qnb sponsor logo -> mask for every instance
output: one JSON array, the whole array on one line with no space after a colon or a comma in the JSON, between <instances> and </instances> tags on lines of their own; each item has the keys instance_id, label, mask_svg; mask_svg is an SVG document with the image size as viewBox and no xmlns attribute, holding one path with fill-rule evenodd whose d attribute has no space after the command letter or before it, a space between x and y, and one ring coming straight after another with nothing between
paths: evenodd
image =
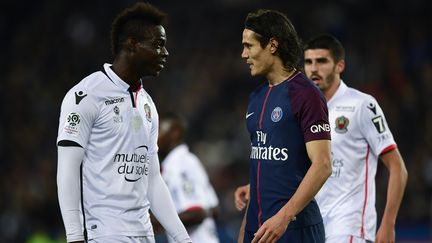
<instances>
[{"instance_id":1,"label":"qnb sponsor logo","mask_svg":"<svg viewBox=\"0 0 432 243\"><path fill-rule=\"evenodd\" d=\"M117 173L124 176L125 180L129 182L135 182L141 179L143 175L147 176L149 172L149 163L147 155L148 147L144 145L136 148L133 153L119 153L114 156L114 163L116 163L117 169Z\"/></svg>"},{"instance_id":2,"label":"qnb sponsor logo","mask_svg":"<svg viewBox=\"0 0 432 243\"><path fill-rule=\"evenodd\" d=\"M330 132L330 125L328 124L320 124L318 125L313 125L310 127L310 131L313 133L326 132Z\"/></svg>"},{"instance_id":3,"label":"qnb sponsor logo","mask_svg":"<svg viewBox=\"0 0 432 243\"><path fill-rule=\"evenodd\" d=\"M115 99L110 99L105 101L105 105L110 105L118 103L124 102L124 98L113 98Z\"/></svg>"},{"instance_id":4,"label":"qnb sponsor logo","mask_svg":"<svg viewBox=\"0 0 432 243\"><path fill-rule=\"evenodd\" d=\"M268 147L264 146L260 146L258 143L258 146L253 146L252 145L250 159L265 160L286 161L288 158L288 149L286 148L281 148L269 146Z\"/></svg>"}]
</instances>

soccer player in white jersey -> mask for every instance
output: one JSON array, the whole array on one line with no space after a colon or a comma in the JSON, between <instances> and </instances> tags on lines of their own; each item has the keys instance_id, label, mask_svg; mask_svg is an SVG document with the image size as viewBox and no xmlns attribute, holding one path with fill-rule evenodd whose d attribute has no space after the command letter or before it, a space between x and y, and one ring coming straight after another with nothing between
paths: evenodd
<instances>
[{"instance_id":1,"label":"soccer player in white jersey","mask_svg":"<svg viewBox=\"0 0 432 243\"><path fill-rule=\"evenodd\" d=\"M349 242L394 242L396 218L404 192L407 179L407 173L404 162L397 147L382 110L375 99L371 96L349 87L341 80L340 75L343 71L345 66L345 52L343 47L337 39L330 35L320 35L306 43L304 55L306 75L322 90L326 98L329 111L329 121L333 123L331 127L332 145L332 163L333 173L316 196L323 217L326 233L326 242L330 243ZM389 178L386 205L378 232L376 231L377 217L375 206L375 177L379 159L383 162L389 173Z\"/></svg>"},{"instance_id":2,"label":"soccer player in white jersey","mask_svg":"<svg viewBox=\"0 0 432 243\"><path fill-rule=\"evenodd\" d=\"M207 174L198 157L191 153L184 140L186 135L186 121L176 113L166 113L160 117L159 138L158 142L159 148L159 153L161 157L161 172L173 199L175 207L193 242L214 243L219 243L214 217L217 211L218 199L214 190L210 182ZM174 242L172 238L168 236L169 242Z\"/></svg>"},{"instance_id":3,"label":"soccer player in white jersey","mask_svg":"<svg viewBox=\"0 0 432 243\"><path fill-rule=\"evenodd\" d=\"M192 242L177 214L168 190L160 174L157 140L158 136L158 115L155 105L147 92L143 89L142 78L146 76L157 76L164 66L168 53L165 47L166 35L162 24L166 15L148 3L137 3L131 7L124 10L117 16L112 25L112 48L115 58L113 64L105 64L100 71L90 74L75 86L66 94L61 107L60 121L57 141L58 149L58 164L57 179L59 203L66 231L67 242L120 243L155 243L153 231L149 215L149 207L173 239L177 242Z\"/></svg>"},{"instance_id":4,"label":"soccer player in white jersey","mask_svg":"<svg viewBox=\"0 0 432 243\"><path fill-rule=\"evenodd\" d=\"M331 125L332 165L332 174L316 196L323 219L326 233L326 243L381 242L395 242L395 228L396 218L403 195L407 179L407 173L404 162L400 154L387 123L383 112L375 99L371 96L349 87L341 80L340 75L345 67L345 52L343 47L337 39L329 35L321 35L312 39L305 45L304 60L304 67L306 74L319 87L326 97ZM375 181L378 159L382 161L389 172L389 178L386 205L378 232L376 231L377 219L375 204ZM249 196L249 186L238 187L235 193L235 205L238 210L243 209Z\"/></svg>"}]
</instances>

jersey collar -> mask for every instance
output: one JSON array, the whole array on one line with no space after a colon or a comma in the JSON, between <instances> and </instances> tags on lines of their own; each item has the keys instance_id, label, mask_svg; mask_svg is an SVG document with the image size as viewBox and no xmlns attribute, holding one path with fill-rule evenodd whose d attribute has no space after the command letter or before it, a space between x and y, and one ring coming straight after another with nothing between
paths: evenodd
<instances>
[{"instance_id":1,"label":"jersey collar","mask_svg":"<svg viewBox=\"0 0 432 243\"><path fill-rule=\"evenodd\" d=\"M346 84L345 84L342 79L340 83L340 84L337 90L334 95L333 95L327 103L328 106L330 106L333 100L337 99L338 97L343 96L343 95L347 89L348 88Z\"/></svg>"},{"instance_id":2,"label":"jersey collar","mask_svg":"<svg viewBox=\"0 0 432 243\"><path fill-rule=\"evenodd\" d=\"M113 81L114 84L122 89L127 90L130 88L130 85L128 84L119 77L111 68L112 64L106 63L103 66L104 69L109 78Z\"/></svg>"}]
</instances>

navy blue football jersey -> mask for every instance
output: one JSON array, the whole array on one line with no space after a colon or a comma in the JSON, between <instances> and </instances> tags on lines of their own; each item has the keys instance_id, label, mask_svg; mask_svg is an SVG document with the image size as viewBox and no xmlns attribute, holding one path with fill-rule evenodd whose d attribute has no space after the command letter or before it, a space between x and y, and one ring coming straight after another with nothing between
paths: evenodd
<instances>
[{"instance_id":1,"label":"navy blue football jersey","mask_svg":"<svg viewBox=\"0 0 432 243\"><path fill-rule=\"evenodd\" d=\"M262 223L274 215L285 205L295 192L303 179L311 164L307 152L305 143L315 140L330 140L330 128L328 120L328 111L325 98L313 82L301 73L297 72L288 79L278 85L272 86L267 83L261 85L250 95L248 109L246 115L247 128L250 134L251 143L250 166L250 203L248 208L246 226L247 231L256 232ZM296 220L289 224L289 228L303 227L323 222L316 202L313 200L296 216Z\"/></svg>"}]
</instances>

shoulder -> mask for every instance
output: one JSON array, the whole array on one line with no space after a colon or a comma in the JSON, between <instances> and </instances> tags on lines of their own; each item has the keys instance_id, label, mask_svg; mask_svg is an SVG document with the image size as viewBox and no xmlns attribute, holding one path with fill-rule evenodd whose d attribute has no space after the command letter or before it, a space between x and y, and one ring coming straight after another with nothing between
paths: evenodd
<instances>
[{"instance_id":1,"label":"shoulder","mask_svg":"<svg viewBox=\"0 0 432 243\"><path fill-rule=\"evenodd\" d=\"M106 86L106 85L109 80L101 71L99 71L91 74L84 78L67 92L66 96L87 96L95 98L103 95L104 88L101 87Z\"/></svg>"},{"instance_id":2,"label":"shoulder","mask_svg":"<svg viewBox=\"0 0 432 243\"><path fill-rule=\"evenodd\" d=\"M300 109L302 107L305 105L310 106L314 106L320 104L326 106L326 102L325 98L323 94L314 83L303 74L299 72L295 77L288 82L288 95L291 101L292 105Z\"/></svg>"},{"instance_id":3,"label":"shoulder","mask_svg":"<svg viewBox=\"0 0 432 243\"><path fill-rule=\"evenodd\" d=\"M290 93L295 94L307 95L309 94L322 96L321 92L315 84L303 74L299 73L289 81L288 84L289 89Z\"/></svg>"},{"instance_id":4,"label":"shoulder","mask_svg":"<svg viewBox=\"0 0 432 243\"><path fill-rule=\"evenodd\" d=\"M195 170L196 168L200 168L202 167L201 163L199 159L196 155L189 151L187 145L183 144L175 148L170 152L166 158L163 163L167 166L170 167L183 168L189 170Z\"/></svg>"},{"instance_id":5,"label":"shoulder","mask_svg":"<svg viewBox=\"0 0 432 243\"><path fill-rule=\"evenodd\" d=\"M376 99L371 95L358 90L350 87L348 87L346 92L344 95L344 101L346 102L350 101L353 102L362 107L369 106L374 106L378 104Z\"/></svg>"}]
</instances>

